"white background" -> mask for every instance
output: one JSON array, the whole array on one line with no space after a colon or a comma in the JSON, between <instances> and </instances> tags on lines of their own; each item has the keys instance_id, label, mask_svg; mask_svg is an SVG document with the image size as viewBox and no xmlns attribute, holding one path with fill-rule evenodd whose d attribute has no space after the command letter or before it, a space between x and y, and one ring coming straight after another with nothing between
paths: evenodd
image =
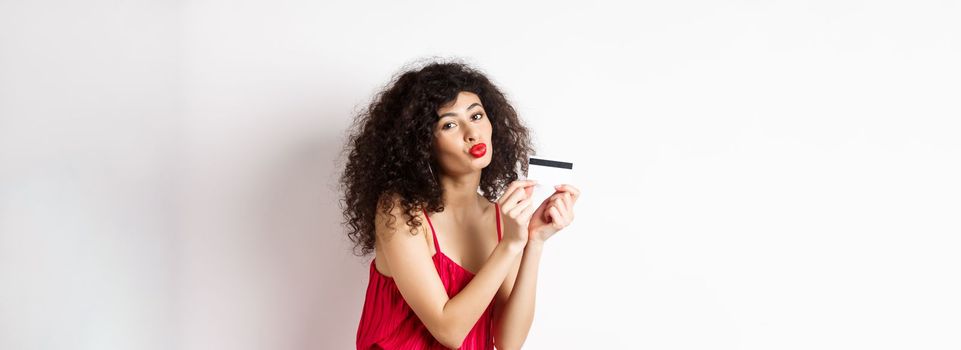
<instances>
[{"instance_id":1,"label":"white background","mask_svg":"<svg viewBox=\"0 0 961 350\"><path fill-rule=\"evenodd\" d=\"M670 1L623 4L586 3L227 1L0 1L0 349L347 349L353 346L368 277L369 259L352 256L342 228L336 181L343 164L340 154L351 118L405 64L427 56L461 57L482 69L505 91L535 135L538 152L575 162L576 184L583 190L575 223L548 243L541 267L536 317L526 349L961 349L961 100L961 4L955 1Z\"/></svg>"}]
</instances>

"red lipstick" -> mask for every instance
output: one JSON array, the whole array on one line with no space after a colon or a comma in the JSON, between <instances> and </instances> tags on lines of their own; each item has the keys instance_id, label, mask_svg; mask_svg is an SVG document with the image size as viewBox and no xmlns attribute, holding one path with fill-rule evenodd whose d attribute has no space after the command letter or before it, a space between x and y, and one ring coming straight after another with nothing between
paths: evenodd
<instances>
[{"instance_id":1,"label":"red lipstick","mask_svg":"<svg viewBox=\"0 0 961 350\"><path fill-rule=\"evenodd\" d=\"M483 157L486 153L486 148L487 150L486 144L482 143L480 143L471 147L470 150L471 155L477 158Z\"/></svg>"}]
</instances>

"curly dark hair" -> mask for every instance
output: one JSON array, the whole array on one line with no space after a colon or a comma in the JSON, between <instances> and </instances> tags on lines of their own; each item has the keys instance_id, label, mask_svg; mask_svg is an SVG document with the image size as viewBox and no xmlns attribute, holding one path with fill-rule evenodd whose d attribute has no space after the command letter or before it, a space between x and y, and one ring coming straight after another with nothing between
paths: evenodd
<instances>
[{"instance_id":1,"label":"curly dark hair","mask_svg":"<svg viewBox=\"0 0 961 350\"><path fill-rule=\"evenodd\" d=\"M419 68L420 63L416 62L407 65L394 75L390 82L375 95L368 106L355 115L344 152L348 154L346 164L339 181L344 195L341 204L349 237L355 246L355 255L363 256L373 252L375 241L375 219L378 209L390 217L387 224L391 226L396 219L391 213L396 196L408 218L407 224L411 226L411 235L422 224L414 213L424 209L433 212L443 212L442 189L427 165L439 169L432 153L433 130L439 119L437 111L441 106L454 101L461 91L473 92L479 97L492 125L492 159L490 164L481 171L480 187L483 197L492 202L498 198L510 183L518 178L518 169L525 175L528 170L527 157L534 152L529 131L503 93L480 70L458 60L431 61Z\"/></svg>"}]
</instances>

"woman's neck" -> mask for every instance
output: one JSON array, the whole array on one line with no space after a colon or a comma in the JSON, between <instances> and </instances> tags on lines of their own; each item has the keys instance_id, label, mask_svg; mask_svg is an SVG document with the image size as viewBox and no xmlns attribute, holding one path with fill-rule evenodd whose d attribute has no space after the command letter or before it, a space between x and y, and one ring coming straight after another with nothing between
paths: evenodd
<instances>
[{"instance_id":1,"label":"woman's neck","mask_svg":"<svg viewBox=\"0 0 961 350\"><path fill-rule=\"evenodd\" d=\"M475 215L485 209L484 202L484 198L478 194L480 178L480 172L479 172L454 177L442 176L440 182L443 189L443 202L446 209L451 210L454 217L460 217L466 215Z\"/></svg>"}]
</instances>

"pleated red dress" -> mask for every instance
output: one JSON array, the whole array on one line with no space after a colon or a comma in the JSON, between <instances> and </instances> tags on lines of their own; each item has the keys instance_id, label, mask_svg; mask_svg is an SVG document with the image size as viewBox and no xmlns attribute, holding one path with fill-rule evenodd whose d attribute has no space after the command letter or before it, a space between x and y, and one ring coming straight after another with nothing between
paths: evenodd
<instances>
[{"instance_id":1,"label":"pleated red dress","mask_svg":"<svg viewBox=\"0 0 961 350\"><path fill-rule=\"evenodd\" d=\"M448 349L436 340L402 297L393 279L380 273L376 268L374 258L370 265L370 278L356 340L358 349L383 349L387 350L402 349ZM463 289L475 275L458 264L442 253L433 226L428 216L427 220L430 226L436 252L433 256L433 262L449 297L453 297ZM490 304L467 335L460 348L464 350L493 350L492 323L494 300ZM499 208L495 202L496 218L498 242L502 239Z\"/></svg>"}]
</instances>

